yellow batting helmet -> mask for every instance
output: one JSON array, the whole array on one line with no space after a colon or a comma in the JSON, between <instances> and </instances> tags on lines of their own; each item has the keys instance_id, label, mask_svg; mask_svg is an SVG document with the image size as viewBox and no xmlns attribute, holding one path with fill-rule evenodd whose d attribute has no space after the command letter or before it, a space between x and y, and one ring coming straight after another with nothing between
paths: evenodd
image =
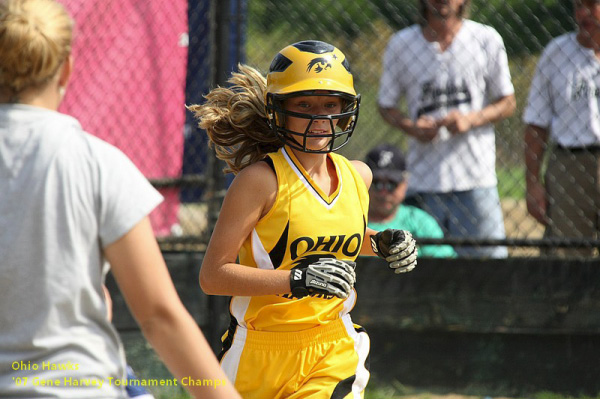
<instances>
[{"instance_id":1,"label":"yellow batting helmet","mask_svg":"<svg viewBox=\"0 0 600 399\"><path fill-rule=\"evenodd\" d=\"M337 150L347 143L353 132L357 121L360 101L360 97L354 89L353 78L348 61L343 53L333 45L320 41L309 40L300 42L287 46L276 55L271 64L267 76L267 86L265 94L265 106L270 125L276 135L286 144L305 152L325 153ZM343 108L341 114L327 115L318 115L293 113L295 117L310 119L329 119L332 126L331 140L325 149L318 150L306 149L306 139L312 137L309 132L310 123L303 134L291 131L285 128L285 116L290 115L283 107L283 100L296 96L337 96L343 100ZM333 119L338 121L334 128Z\"/></svg>"}]
</instances>

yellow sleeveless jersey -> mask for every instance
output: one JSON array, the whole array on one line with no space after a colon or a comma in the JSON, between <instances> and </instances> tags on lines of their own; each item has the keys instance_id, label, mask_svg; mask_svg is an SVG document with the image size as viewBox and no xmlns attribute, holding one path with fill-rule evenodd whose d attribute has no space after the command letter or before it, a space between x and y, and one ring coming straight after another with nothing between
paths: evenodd
<instances>
[{"instance_id":1,"label":"yellow sleeveless jersey","mask_svg":"<svg viewBox=\"0 0 600 399\"><path fill-rule=\"evenodd\" d=\"M336 191L328 196L316 185L289 148L283 147L278 152L269 154L278 179L278 190L274 206L257 224L240 251L239 258L241 264L262 269L277 269L288 270L298 266L312 263L321 257L334 257L341 260L355 260L360 252L366 229L369 197L367 188L363 180L351 163L343 156L332 153L328 154L335 167L339 182ZM268 331L299 331L326 324L347 314L355 304L356 296L355 291L345 300L337 298L307 297L300 299L292 298L288 295L273 295L249 297L233 297L230 306L231 314L241 326L251 330Z\"/></svg>"}]
</instances>

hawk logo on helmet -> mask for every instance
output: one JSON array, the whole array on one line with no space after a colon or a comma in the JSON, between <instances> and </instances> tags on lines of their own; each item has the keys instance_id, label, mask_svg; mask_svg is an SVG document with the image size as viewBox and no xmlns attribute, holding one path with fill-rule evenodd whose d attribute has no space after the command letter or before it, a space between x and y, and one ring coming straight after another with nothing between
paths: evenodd
<instances>
[{"instance_id":1,"label":"hawk logo on helmet","mask_svg":"<svg viewBox=\"0 0 600 399\"><path fill-rule=\"evenodd\" d=\"M307 72L310 72L312 68L316 65L315 70L316 73L319 73L325 70L332 68L332 65L327 58L320 57L318 58L312 59L309 63L307 68Z\"/></svg>"}]
</instances>

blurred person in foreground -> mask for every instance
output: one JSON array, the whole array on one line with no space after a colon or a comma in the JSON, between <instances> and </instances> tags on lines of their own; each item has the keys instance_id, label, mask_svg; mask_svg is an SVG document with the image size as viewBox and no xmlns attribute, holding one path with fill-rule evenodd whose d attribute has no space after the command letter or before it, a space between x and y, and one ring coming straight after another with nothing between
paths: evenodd
<instances>
[{"instance_id":1,"label":"blurred person in foreground","mask_svg":"<svg viewBox=\"0 0 600 399\"><path fill-rule=\"evenodd\" d=\"M126 372L123 347L118 335L108 319L103 284L109 265L127 302L143 333L177 379L207 380L215 384L185 386L197 398L240 398L224 374L203 335L179 299L153 234L147 214L163 199L124 154L114 147L84 132L77 120L57 112L68 84L72 68L71 48L73 23L63 6L53 0L0 0L0 187L0 382L0 397L59 398L125 398Z\"/></svg>"},{"instance_id":2,"label":"blurred person in foreground","mask_svg":"<svg viewBox=\"0 0 600 399\"><path fill-rule=\"evenodd\" d=\"M599 239L600 229L600 0L574 0L575 19L578 27L576 32L567 33L554 39L546 46L540 59L533 79L523 119L527 126L525 130L525 143L527 206L529 212L536 220L545 225L545 238ZM598 249L591 247L554 249L548 250L548 254L587 256L598 256ZM549 152L544 180L541 173L545 152Z\"/></svg>"},{"instance_id":3,"label":"blurred person in foreground","mask_svg":"<svg viewBox=\"0 0 600 399\"><path fill-rule=\"evenodd\" d=\"M351 322L350 311L356 302L355 269L358 255L380 256L395 273L408 272L416 266L417 248L410 232L389 229L379 233L367 227L369 188L372 176L370 169L360 160L351 161L336 152L350 140L356 125L360 104L349 62L341 51L331 44L314 39L288 45L275 55L266 78L254 68L242 65L229 79L230 86L214 88L207 96L204 104L190 106L215 147L217 156L227 162L227 170L236 175L226 195L201 267L200 285L207 294L232 296L230 307L231 324L224 337L220 363L245 399L322 398L362 398L370 375L365 364L370 348L369 338L364 328Z\"/></svg>"},{"instance_id":4,"label":"blurred person in foreground","mask_svg":"<svg viewBox=\"0 0 600 399\"><path fill-rule=\"evenodd\" d=\"M493 123L508 117L515 111L516 103L505 48L501 36L491 27L466 19L469 0L419 0L420 22L394 34L389 41L383 59L383 67L378 96L379 109L383 119L409 136L409 148L407 154L409 177L407 203L419 206L435 217L447 236L480 239L505 239L505 233L502 210L497 189L495 135ZM506 247L496 246L488 247L456 246L458 256L502 258L508 256ZM409 115L398 109L399 100L405 98Z\"/></svg>"},{"instance_id":5,"label":"blurred person in foreground","mask_svg":"<svg viewBox=\"0 0 600 399\"><path fill-rule=\"evenodd\" d=\"M400 149L392 145L382 144L372 149L367 155L365 161L372 171L373 179L369 192L370 197L369 208L369 218L368 227L379 231L391 228L410 231L415 238L444 238L444 233L434 218L422 209L402 203L406 197L408 173L404 156ZM456 257L456 253L450 245L418 246L419 257Z\"/></svg>"},{"instance_id":6,"label":"blurred person in foreground","mask_svg":"<svg viewBox=\"0 0 600 399\"><path fill-rule=\"evenodd\" d=\"M147 399L155 399L155 397L145 388L143 383L136 375L132 367L128 364L126 364L126 378L127 384L125 387L128 398ZM103 284L103 290L105 297L108 319L112 324L113 318L113 303L111 294L107 287Z\"/></svg>"}]
</instances>

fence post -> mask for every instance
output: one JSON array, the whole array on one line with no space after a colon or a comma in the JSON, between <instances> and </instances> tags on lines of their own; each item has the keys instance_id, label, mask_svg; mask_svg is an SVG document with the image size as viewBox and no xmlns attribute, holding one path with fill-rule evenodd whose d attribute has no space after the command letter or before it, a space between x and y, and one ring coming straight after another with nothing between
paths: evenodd
<instances>
[{"instance_id":1,"label":"fence post","mask_svg":"<svg viewBox=\"0 0 600 399\"><path fill-rule=\"evenodd\" d=\"M245 28L245 0L213 0L211 3L212 9L213 39L211 45L214 50L212 82L211 86L225 86L231 71L236 68L237 63L242 62L244 57L243 43L244 39L243 29ZM222 195L226 188L228 182L222 172L224 163L216 158L212 150L208 157L208 173L210 177L208 184L208 233L210 234L217 220L222 200ZM209 327L206 332L208 340L217 352L221 346L220 338L223 332L222 316L227 313L228 303L224 298L216 296L208 296Z\"/></svg>"}]
</instances>

